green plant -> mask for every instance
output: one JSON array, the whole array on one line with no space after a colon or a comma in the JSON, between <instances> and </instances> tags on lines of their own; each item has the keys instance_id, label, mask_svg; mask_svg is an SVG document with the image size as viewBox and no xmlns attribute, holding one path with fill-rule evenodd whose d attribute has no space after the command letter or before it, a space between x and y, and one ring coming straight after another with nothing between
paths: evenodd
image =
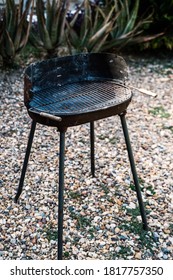
<instances>
[{"instance_id":1,"label":"green plant","mask_svg":"<svg viewBox=\"0 0 173 280\"><path fill-rule=\"evenodd\" d=\"M101 188L102 188L106 195L110 192L109 187L108 189L107 185L103 184L101 184Z\"/></svg>"},{"instance_id":2,"label":"green plant","mask_svg":"<svg viewBox=\"0 0 173 280\"><path fill-rule=\"evenodd\" d=\"M67 28L66 35L69 49L70 53L77 52L94 52L101 51L103 48L108 36L110 33L115 20L114 16L113 18L114 7L110 8L110 10L105 10L97 5L92 3L88 0L84 0L80 6L79 6L74 14L68 22L67 20Z\"/></svg>"},{"instance_id":3,"label":"green plant","mask_svg":"<svg viewBox=\"0 0 173 280\"><path fill-rule=\"evenodd\" d=\"M173 126L163 126L163 129L167 129L171 131L172 134L173 132Z\"/></svg>"},{"instance_id":4,"label":"green plant","mask_svg":"<svg viewBox=\"0 0 173 280\"><path fill-rule=\"evenodd\" d=\"M171 115L167 112L165 110L162 106L157 106L159 107L154 107L153 109L149 110L149 114L150 113L154 116L160 116L162 118L169 118L170 116Z\"/></svg>"},{"instance_id":5,"label":"green plant","mask_svg":"<svg viewBox=\"0 0 173 280\"><path fill-rule=\"evenodd\" d=\"M130 246L120 246L120 248L118 252L115 252L113 253L111 258L114 259L119 259L121 258L125 260L129 258L126 258L131 255L132 255L132 251Z\"/></svg>"},{"instance_id":6,"label":"green plant","mask_svg":"<svg viewBox=\"0 0 173 280\"><path fill-rule=\"evenodd\" d=\"M140 43L149 41L161 35L162 34L156 34L152 36L141 35L146 27L151 21L152 14L151 13L145 17L144 15L139 18L138 15L140 0L137 0L134 2L126 0L111 0L106 2L108 6L113 5L115 9L116 22L115 20L111 33L110 31L111 36L110 40L107 41L104 47L106 49L112 47L119 49L121 49L128 45L140 44Z\"/></svg>"},{"instance_id":7,"label":"green plant","mask_svg":"<svg viewBox=\"0 0 173 280\"><path fill-rule=\"evenodd\" d=\"M65 43L65 26L67 14L69 7L69 0L47 0L45 4L43 0L36 0L36 9L37 23L32 26L29 39L32 45L41 50L46 52L49 57L56 55L60 46L61 48Z\"/></svg>"},{"instance_id":8,"label":"green plant","mask_svg":"<svg viewBox=\"0 0 173 280\"><path fill-rule=\"evenodd\" d=\"M147 34L153 34L162 33L163 36L162 36L144 44L140 46L144 49L161 49L165 48L169 50L173 50L173 32L172 34L173 26L173 16L172 12L173 8L173 0L164 0L166 1L158 0L147 0L145 1L140 1L140 10L139 15L145 11L149 9L153 11L152 20L152 21L148 26L147 31L146 29Z\"/></svg>"},{"instance_id":9,"label":"green plant","mask_svg":"<svg viewBox=\"0 0 173 280\"><path fill-rule=\"evenodd\" d=\"M155 50L156 49L160 49L164 47L169 50L173 50L173 37L170 35L165 35L163 36L162 36L158 38L156 38L150 42L146 42L143 47L143 49L151 49Z\"/></svg>"},{"instance_id":10,"label":"green plant","mask_svg":"<svg viewBox=\"0 0 173 280\"><path fill-rule=\"evenodd\" d=\"M77 221L76 228L79 229L83 229L87 227L88 226L90 226L91 222L89 218L80 214L76 213L73 211L71 211L70 214L71 217Z\"/></svg>"},{"instance_id":11,"label":"green plant","mask_svg":"<svg viewBox=\"0 0 173 280\"><path fill-rule=\"evenodd\" d=\"M106 135L101 134L97 136L99 138L97 139L104 140L106 139Z\"/></svg>"},{"instance_id":12,"label":"green plant","mask_svg":"<svg viewBox=\"0 0 173 280\"><path fill-rule=\"evenodd\" d=\"M71 191L70 193L69 191L69 196L73 199L81 199L81 193L78 191Z\"/></svg>"},{"instance_id":13,"label":"green plant","mask_svg":"<svg viewBox=\"0 0 173 280\"><path fill-rule=\"evenodd\" d=\"M147 191L147 194L152 195L156 194L155 193L154 188L153 190L153 186L149 185L148 185L144 187L144 183L145 183L143 179L139 178L138 178L140 186L140 189L143 193L144 189ZM131 182L129 186L131 190L136 191L135 185L132 183Z\"/></svg>"},{"instance_id":14,"label":"green plant","mask_svg":"<svg viewBox=\"0 0 173 280\"><path fill-rule=\"evenodd\" d=\"M24 1L25 0L20 0L18 5L15 4L15 0L6 0L6 5L4 9L2 11L0 22L0 54L2 58L4 67L5 66L10 65L14 63L14 61L16 54L20 52L21 50L26 44L28 40L31 24L32 23L33 5L34 0L30 0Z\"/></svg>"},{"instance_id":15,"label":"green plant","mask_svg":"<svg viewBox=\"0 0 173 280\"><path fill-rule=\"evenodd\" d=\"M36 48L33 46L28 42L24 48L20 51L20 55L16 58L17 63L24 65L28 65L28 63L32 63L33 61L38 60L43 58L43 54Z\"/></svg>"},{"instance_id":16,"label":"green plant","mask_svg":"<svg viewBox=\"0 0 173 280\"><path fill-rule=\"evenodd\" d=\"M90 239L94 238L94 234L96 231L96 229L92 227L91 228L90 227L88 231L90 235Z\"/></svg>"},{"instance_id":17,"label":"green plant","mask_svg":"<svg viewBox=\"0 0 173 280\"><path fill-rule=\"evenodd\" d=\"M52 229L47 229L46 233L46 237L49 241L53 240L57 240L58 236L58 235L57 231L56 231Z\"/></svg>"},{"instance_id":18,"label":"green plant","mask_svg":"<svg viewBox=\"0 0 173 280\"><path fill-rule=\"evenodd\" d=\"M67 24L67 39L70 53L77 52L87 52L106 51L112 48L119 50L123 48L128 45L138 44L142 42L147 42L156 38L157 37L162 35L163 33L156 34L148 36L146 35L142 35L142 33L146 27L151 21L152 13L148 14L139 18L138 15L140 0L137 0L134 2L126 0L111 0L103 1L103 4L93 4L88 0L84 0L71 19Z\"/></svg>"},{"instance_id":19,"label":"green plant","mask_svg":"<svg viewBox=\"0 0 173 280\"><path fill-rule=\"evenodd\" d=\"M109 140L110 143L112 144L116 144L117 141L115 137L111 137Z\"/></svg>"},{"instance_id":20,"label":"green plant","mask_svg":"<svg viewBox=\"0 0 173 280\"><path fill-rule=\"evenodd\" d=\"M172 222L169 226L169 230L171 231L171 235L173 235L173 224Z\"/></svg>"},{"instance_id":21,"label":"green plant","mask_svg":"<svg viewBox=\"0 0 173 280\"><path fill-rule=\"evenodd\" d=\"M125 208L128 214L131 215L131 222L126 223L122 223L119 227L124 230L128 231L134 234L139 236L139 237L138 241L141 248L144 249L148 249L151 253L152 255L153 251L153 246L155 241L154 240L154 236L152 232L150 231L146 231L141 227L141 223L137 220L137 216L141 215L140 214L139 207L138 207L134 209Z\"/></svg>"},{"instance_id":22,"label":"green plant","mask_svg":"<svg viewBox=\"0 0 173 280\"><path fill-rule=\"evenodd\" d=\"M67 258L68 258L70 254L68 253L70 252L66 251L64 253L64 257Z\"/></svg>"}]
</instances>

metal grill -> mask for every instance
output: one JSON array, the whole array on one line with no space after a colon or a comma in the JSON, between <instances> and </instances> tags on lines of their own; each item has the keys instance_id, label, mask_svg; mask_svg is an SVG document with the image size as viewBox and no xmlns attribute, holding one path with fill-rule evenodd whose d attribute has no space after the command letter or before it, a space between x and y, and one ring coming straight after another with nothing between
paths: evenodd
<instances>
[{"instance_id":1,"label":"metal grill","mask_svg":"<svg viewBox=\"0 0 173 280\"><path fill-rule=\"evenodd\" d=\"M64 194L64 173L65 151L65 135L68 127L82 124L90 122L90 136L91 174L95 177L95 160L94 137L94 122L100 119L106 118L115 115L119 115L121 122L127 148L136 191L138 200L144 229L148 228L145 211L143 203L132 151L125 117L126 110L131 100L132 95L130 89L124 85L128 73L126 64L124 59L113 54L104 54L94 53L92 54L81 54L74 56L65 57L52 59L36 63L28 67L25 72L24 99L25 104L32 119L33 119L19 185L15 198L15 202L17 202L22 191L27 166L36 126L36 123L56 127L60 133L59 162L59 184L58 207L58 259L61 260L63 255L63 216Z\"/></svg>"},{"instance_id":2,"label":"metal grill","mask_svg":"<svg viewBox=\"0 0 173 280\"><path fill-rule=\"evenodd\" d=\"M50 113L57 115L63 115L78 114L85 113L106 108L109 106L114 106L122 103L127 100L131 97L131 91L124 86L120 85L112 81L86 81L82 82L63 85L58 85L58 86L46 89L34 91L32 99L30 103L31 108L40 111Z\"/></svg>"}]
</instances>

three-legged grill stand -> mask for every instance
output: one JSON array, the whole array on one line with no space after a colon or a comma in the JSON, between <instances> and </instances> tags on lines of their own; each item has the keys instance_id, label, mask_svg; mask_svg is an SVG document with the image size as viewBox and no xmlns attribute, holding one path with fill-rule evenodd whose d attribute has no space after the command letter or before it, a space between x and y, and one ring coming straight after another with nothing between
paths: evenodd
<instances>
[{"instance_id":1,"label":"three-legged grill stand","mask_svg":"<svg viewBox=\"0 0 173 280\"><path fill-rule=\"evenodd\" d=\"M59 166L59 185L58 208L58 260L62 260L63 244L63 214L64 192L64 169L65 147L65 130L60 132L60 143ZM141 193L138 179L135 164L131 146L125 116L125 112L121 114L120 113L120 117L124 135L128 153L130 163L134 181L138 201L142 220L143 229L148 230L147 220ZM36 126L36 122L34 120L32 123L26 152L23 166L21 175L18 189L15 198L15 202L17 203L19 197L22 191L23 187L24 180L27 167L32 144L35 130ZM91 152L91 172L94 177L95 172L94 153L94 122L90 122L90 130Z\"/></svg>"}]
</instances>

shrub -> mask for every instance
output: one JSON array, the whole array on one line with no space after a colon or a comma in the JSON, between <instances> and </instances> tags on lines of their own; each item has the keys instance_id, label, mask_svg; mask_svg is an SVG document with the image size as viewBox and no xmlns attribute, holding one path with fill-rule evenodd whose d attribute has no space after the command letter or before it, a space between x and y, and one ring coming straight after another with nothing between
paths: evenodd
<instances>
[{"instance_id":1,"label":"shrub","mask_svg":"<svg viewBox=\"0 0 173 280\"><path fill-rule=\"evenodd\" d=\"M146 13L149 9L153 11L152 19L152 23L150 23L146 31L148 35L153 34L162 33L163 36L160 37L153 40L149 43L145 44L144 47L147 48L157 49L165 47L168 49L172 50L173 48L173 12L172 14L173 8L173 0L164 0L166 1L158 0L147 0L145 1L140 1L139 14L139 15L143 12L141 11L146 11Z\"/></svg>"},{"instance_id":2,"label":"shrub","mask_svg":"<svg viewBox=\"0 0 173 280\"><path fill-rule=\"evenodd\" d=\"M143 32L148 25L152 22L151 17L152 19L152 14L150 13L146 15L146 14L141 15L140 17L138 16L140 1L138 0L134 1L120 0L110 0L112 1L107 1L108 8L111 4L112 5L114 6L115 10L116 21L114 22L113 29L111 32L111 36L110 41L109 40L105 46L105 50L106 48L111 46L119 50L129 46L139 44L143 42L149 41L160 35L160 34L155 35L151 36L144 35Z\"/></svg>"},{"instance_id":3,"label":"shrub","mask_svg":"<svg viewBox=\"0 0 173 280\"><path fill-rule=\"evenodd\" d=\"M3 8L1 12L0 23L0 54L2 58L4 67L5 66L10 65L14 63L14 61L16 54L20 52L20 51L26 44L28 40L32 19L33 7L33 0L27 0L25 4L23 0L20 0L18 5L16 5L14 0L6 0L6 5L4 9ZM27 19L28 16L28 21Z\"/></svg>"},{"instance_id":4,"label":"shrub","mask_svg":"<svg viewBox=\"0 0 173 280\"><path fill-rule=\"evenodd\" d=\"M66 35L69 49L70 53L77 52L94 52L101 51L104 47L105 42L113 27L114 21L115 20L113 16L114 11L114 7L112 7L108 10L109 9L103 9L98 5L92 3L88 0L84 0L81 5L77 8L76 12L72 15L70 19L67 23L67 30Z\"/></svg>"},{"instance_id":5,"label":"shrub","mask_svg":"<svg viewBox=\"0 0 173 280\"><path fill-rule=\"evenodd\" d=\"M98 4L93 4L88 0L84 0L81 6L77 9L76 13L72 16L70 22L67 24L68 30L67 36L69 45L73 51L79 52L85 50L90 52L101 51L106 51L112 48L119 50L129 45L134 44L138 44L142 42L151 40L157 36L142 36L141 34L146 25L148 25L151 21L151 14L147 15L147 17L142 16L139 20L138 14L139 6L139 0L136 0L135 2L124 0L109 0L101 2L99 1L94 1Z\"/></svg>"},{"instance_id":6,"label":"shrub","mask_svg":"<svg viewBox=\"0 0 173 280\"><path fill-rule=\"evenodd\" d=\"M46 52L48 56L55 56L59 48L65 45L65 27L66 19L70 1L68 0L61 1L57 0L47 0L45 4L43 0L36 0L36 10L37 22L33 25L31 30L29 39L31 44L37 48L41 50Z\"/></svg>"}]
</instances>

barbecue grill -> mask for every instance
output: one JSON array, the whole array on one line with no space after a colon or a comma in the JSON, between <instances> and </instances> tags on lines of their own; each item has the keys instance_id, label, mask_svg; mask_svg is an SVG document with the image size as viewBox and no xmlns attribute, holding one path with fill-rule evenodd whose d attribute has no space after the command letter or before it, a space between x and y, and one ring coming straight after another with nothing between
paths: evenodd
<instances>
[{"instance_id":1,"label":"barbecue grill","mask_svg":"<svg viewBox=\"0 0 173 280\"><path fill-rule=\"evenodd\" d=\"M59 177L58 218L58 259L62 259L63 219L63 203L64 181L64 167L65 145L65 134L68 127L79 125L90 122L91 169L92 176L95 176L94 148L94 122L100 119L115 115L119 115L120 117L125 139L138 200L142 220L143 228L147 230L147 223L145 211L141 194L133 156L127 126L125 116L127 108L131 100L132 96L131 90L126 85L126 80L128 77L128 68L123 58L114 54L102 53L93 53L91 54L82 54L46 60L32 64L25 70L24 83L24 101L32 121L31 129L20 180L15 200L16 203L22 191L27 166L30 153L36 125L36 123L40 123L44 125L56 127L60 133Z\"/></svg>"}]
</instances>

